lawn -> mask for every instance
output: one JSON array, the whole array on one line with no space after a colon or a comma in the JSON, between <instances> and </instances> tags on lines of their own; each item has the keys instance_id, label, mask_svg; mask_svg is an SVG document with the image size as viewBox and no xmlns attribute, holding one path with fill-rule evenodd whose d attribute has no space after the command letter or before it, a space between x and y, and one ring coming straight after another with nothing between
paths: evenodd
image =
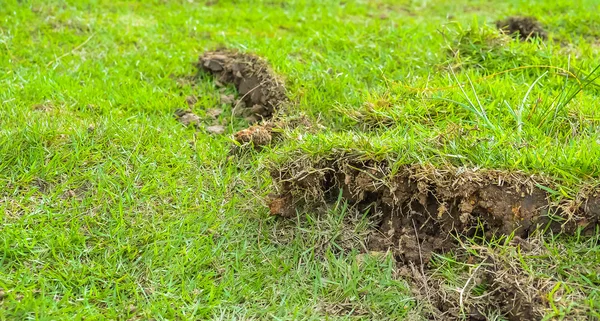
<instances>
[{"instance_id":1,"label":"lawn","mask_svg":"<svg viewBox=\"0 0 600 321\"><path fill-rule=\"evenodd\" d=\"M423 0L303 1L166 0L146 1L4 1L0 2L0 320L348 320L449 320L576 320L600 318L600 249L599 237L600 127L599 101L600 5L596 0L564 1ZM490 234L485 231L450 237L450 250L425 255L417 236L418 259L401 262L397 244L370 246L375 234L385 232L380 222L387 212L378 189L347 195L352 185L302 179L314 174L357 176L368 168L383 187L402 177L421 177L420 193L462 179L486 184L501 177L511 189L523 187L548 204L546 216L556 216L544 231L510 232ZM233 84L222 84L198 65L199 56L218 47L261 57L285 83L286 103L274 114L273 140L266 146L239 145L234 134L248 127L250 120L236 115L238 92ZM516 39L499 31L495 22L513 15L536 16L548 37ZM285 218L274 214L272 198L281 196L295 199ZM192 112L194 125L186 126L175 115L182 110ZM454 189L448 199L462 201ZM450 235L446 225L433 225ZM417 233L414 219L407 229Z\"/></svg>"}]
</instances>

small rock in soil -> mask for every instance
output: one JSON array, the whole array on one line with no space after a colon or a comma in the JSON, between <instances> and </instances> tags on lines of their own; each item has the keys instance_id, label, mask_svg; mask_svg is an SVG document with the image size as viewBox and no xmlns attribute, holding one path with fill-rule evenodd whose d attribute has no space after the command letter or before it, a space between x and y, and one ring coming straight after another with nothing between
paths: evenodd
<instances>
[{"instance_id":1,"label":"small rock in soil","mask_svg":"<svg viewBox=\"0 0 600 321\"><path fill-rule=\"evenodd\" d=\"M225 130L225 129L223 126L219 125L215 125L211 126L208 126L206 129L209 133L217 135L223 134Z\"/></svg>"},{"instance_id":2,"label":"small rock in soil","mask_svg":"<svg viewBox=\"0 0 600 321\"><path fill-rule=\"evenodd\" d=\"M188 110L176 110L175 114L179 122L183 124L183 125L187 127L192 126L197 126L200 121L200 120L199 116Z\"/></svg>"},{"instance_id":3,"label":"small rock in soil","mask_svg":"<svg viewBox=\"0 0 600 321\"><path fill-rule=\"evenodd\" d=\"M219 108L211 108L206 111L206 114L210 117L214 119L216 118L223 113L223 110Z\"/></svg>"},{"instance_id":4,"label":"small rock in soil","mask_svg":"<svg viewBox=\"0 0 600 321\"><path fill-rule=\"evenodd\" d=\"M221 95L220 98L222 104L232 104L235 100L235 99L234 95L228 94L230 95Z\"/></svg>"}]
</instances>

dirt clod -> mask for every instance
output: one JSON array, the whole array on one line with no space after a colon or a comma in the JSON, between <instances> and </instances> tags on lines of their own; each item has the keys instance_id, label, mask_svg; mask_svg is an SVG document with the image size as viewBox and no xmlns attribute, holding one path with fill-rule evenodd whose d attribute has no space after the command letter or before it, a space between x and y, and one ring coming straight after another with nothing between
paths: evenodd
<instances>
[{"instance_id":1,"label":"dirt clod","mask_svg":"<svg viewBox=\"0 0 600 321\"><path fill-rule=\"evenodd\" d=\"M547 33L537 19L533 17L527 17L515 16L513 17L509 17L504 20L497 21L496 26L505 33L510 35L514 37L518 37L522 40L529 40L534 38L547 39Z\"/></svg>"},{"instance_id":2,"label":"dirt clod","mask_svg":"<svg viewBox=\"0 0 600 321\"><path fill-rule=\"evenodd\" d=\"M254 125L250 127L235 133L234 138L237 142L243 145L251 144L255 147L259 147L266 146L270 144L272 140L272 126L268 124L264 125Z\"/></svg>"},{"instance_id":3,"label":"dirt clod","mask_svg":"<svg viewBox=\"0 0 600 321\"><path fill-rule=\"evenodd\" d=\"M215 119L224 112L223 111L223 110L219 108L210 108L212 109L208 109L206 112L207 115L212 118Z\"/></svg>"},{"instance_id":4,"label":"dirt clod","mask_svg":"<svg viewBox=\"0 0 600 321\"><path fill-rule=\"evenodd\" d=\"M279 196L274 196L272 195L269 203L269 207L271 215L275 215L285 217L292 217L296 213L292 199L289 195Z\"/></svg>"},{"instance_id":5,"label":"dirt clod","mask_svg":"<svg viewBox=\"0 0 600 321\"><path fill-rule=\"evenodd\" d=\"M252 115L244 118L250 125L252 125L260 121L260 120L256 115Z\"/></svg>"},{"instance_id":6,"label":"dirt clod","mask_svg":"<svg viewBox=\"0 0 600 321\"><path fill-rule=\"evenodd\" d=\"M179 109L175 111L175 115L179 122L183 124L183 125L187 127L192 126L198 126L198 125L200 121L200 117L195 114L191 111L189 110L185 110Z\"/></svg>"},{"instance_id":7,"label":"dirt clod","mask_svg":"<svg viewBox=\"0 0 600 321\"><path fill-rule=\"evenodd\" d=\"M248 113L243 116L255 115L259 118L269 119L276 110L288 102L285 93L285 89L282 80L277 77L265 61L253 55L227 50L218 50L204 53L200 58L199 63L199 67L215 76L217 82L223 84L233 84L237 89L240 96L240 102L236 102L236 107L241 108L248 109ZM221 96L222 103L233 103L232 97Z\"/></svg>"},{"instance_id":8,"label":"dirt clod","mask_svg":"<svg viewBox=\"0 0 600 321\"><path fill-rule=\"evenodd\" d=\"M212 125L214 126L209 126L206 128L207 132L211 133L212 134L219 135L224 133L225 132L225 128L223 126L219 125Z\"/></svg>"},{"instance_id":9,"label":"dirt clod","mask_svg":"<svg viewBox=\"0 0 600 321\"><path fill-rule=\"evenodd\" d=\"M193 96L187 96L186 99L186 103L187 103L189 107L193 107L197 102L198 101L197 97Z\"/></svg>"},{"instance_id":10,"label":"dirt clod","mask_svg":"<svg viewBox=\"0 0 600 321\"><path fill-rule=\"evenodd\" d=\"M222 104L232 104L235 100L235 99L234 95L228 94L230 95L222 95L220 96L220 100Z\"/></svg>"}]
</instances>

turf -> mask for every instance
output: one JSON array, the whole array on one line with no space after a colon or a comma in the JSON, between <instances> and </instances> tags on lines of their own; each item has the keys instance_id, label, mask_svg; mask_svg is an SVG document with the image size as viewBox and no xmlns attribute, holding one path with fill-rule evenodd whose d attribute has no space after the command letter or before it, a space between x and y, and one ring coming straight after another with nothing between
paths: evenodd
<instances>
[{"instance_id":1,"label":"turf","mask_svg":"<svg viewBox=\"0 0 600 321\"><path fill-rule=\"evenodd\" d=\"M8 1L0 3L0 262L0 318L5 320L114 319L194 320L199 319L401 319L418 316L423 307L396 270L392 257L360 256L361 237L369 226L369 219L340 203L323 216L315 212L291 222L270 218L262 200L272 187L264 160L285 162L300 155L325 156L338 151L401 163L418 162L486 167L549 174L573 188L598 181L598 85L586 82L597 63L600 22L597 1L581 0L577 6L549 1L378 1L156 1L134 2L112 1ZM259 153L251 151L240 158L230 158L231 134L247 125L241 120L231 118L231 106L219 105L219 92L210 76L197 74L194 64L201 52L223 46L263 56L284 79L295 111L326 127L317 133L287 132L287 142ZM556 301L547 317L568 317L575 311L594 316L600 304L597 288L600 247L595 240L568 239L544 244L546 254L523 259L527 266L568 287L555 293L575 294ZM537 16L548 31L550 41L519 42L497 34L493 22L518 12ZM198 96L194 111L208 124L207 110L217 107L225 110L217 120L227 128L225 136L184 128L172 115L177 108L187 108L186 96ZM356 251L344 252L340 243L355 242ZM552 66L511 70L523 66ZM570 99L581 84L587 85Z\"/></svg>"}]
</instances>

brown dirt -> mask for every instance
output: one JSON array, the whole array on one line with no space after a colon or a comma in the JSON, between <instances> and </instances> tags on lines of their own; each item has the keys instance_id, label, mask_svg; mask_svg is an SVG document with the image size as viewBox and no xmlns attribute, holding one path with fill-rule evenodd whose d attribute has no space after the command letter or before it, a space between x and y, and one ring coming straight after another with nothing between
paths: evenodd
<instances>
[{"instance_id":1,"label":"brown dirt","mask_svg":"<svg viewBox=\"0 0 600 321\"><path fill-rule=\"evenodd\" d=\"M220 97L220 100L222 104L232 105L235 101L235 99L234 95L228 94L230 95L226 95L222 94Z\"/></svg>"},{"instance_id":2,"label":"brown dirt","mask_svg":"<svg viewBox=\"0 0 600 321\"><path fill-rule=\"evenodd\" d=\"M278 198L287 199L290 207L296 204L308 204L320 201L333 201L341 191L344 199L359 207L375 206L383 214L380 220L379 232L369 239L370 250L381 251L393 248L398 259L403 262L428 262L432 252L443 252L456 246L454 236L481 236L488 237L513 234L525 240L537 228L544 228L549 231L571 233L578 228L583 228L583 233L590 232L600 223L600 197L592 192L570 203L554 204L549 201L550 195L535 184L552 185L542 178L491 170L475 170L452 168L441 170L432 167L416 165L403 167L390 177L388 166L381 163L357 162L322 163L319 167L291 167L273 172L273 177L280 185ZM272 214L296 213L286 209ZM562 221L552 220L549 216L562 217Z\"/></svg>"},{"instance_id":3,"label":"brown dirt","mask_svg":"<svg viewBox=\"0 0 600 321\"><path fill-rule=\"evenodd\" d=\"M319 127L319 124L314 124L307 118L303 115L296 115L294 116L289 116L284 119L277 120L273 119L263 122L259 124L255 124L234 134L234 140L241 146L251 146L258 149L265 146L270 145L274 142L281 141L282 137L281 133L286 130L291 130L297 128L301 128L308 132L314 132L317 127Z\"/></svg>"},{"instance_id":4,"label":"brown dirt","mask_svg":"<svg viewBox=\"0 0 600 321\"><path fill-rule=\"evenodd\" d=\"M219 108L211 108L206 110L206 115L213 119L217 119L223 112L223 110Z\"/></svg>"},{"instance_id":5,"label":"brown dirt","mask_svg":"<svg viewBox=\"0 0 600 321\"><path fill-rule=\"evenodd\" d=\"M269 208L271 215L276 215L284 217L291 217L296 214L295 209L293 205L293 201L290 195L279 196L275 195L271 195L269 202Z\"/></svg>"},{"instance_id":6,"label":"brown dirt","mask_svg":"<svg viewBox=\"0 0 600 321\"><path fill-rule=\"evenodd\" d=\"M253 116L259 119L270 119L275 111L287 103L287 98L285 94L285 88L281 79L277 77L266 62L257 56L229 50L218 50L204 53L199 60L199 67L215 76L218 83L227 84L232 84L236 87L241 98L236 103L234 107L237 111L241 110L244 117L249 117Z\"/></svg>"},{"instance_id":7,"label":"brown dirt","mask_svg":"<svg viewBox=\"0 0 600 321\"><path fill-rule=\"evenodd\" d=\"M533 17L528 17L514 16L496 22L496 26L505 33L510 35L514 37L518 37L522 40L529 40L535 38L547 39L547 33L537 19Z\"/></svg>"},{"instance_id":8,"label":"brown dirt","mask_svg":"<svg viewBox=\"0 0 600 321\"><path fill-rule=\"evenodd\" d=\"M272 140L272 124L266 124L264 125L252 125L251 127L241 130L234 134L234 138L238 143L242 145L246 145L250 144L257 148L269 145Z\"/></svg>"}]
</instances>

